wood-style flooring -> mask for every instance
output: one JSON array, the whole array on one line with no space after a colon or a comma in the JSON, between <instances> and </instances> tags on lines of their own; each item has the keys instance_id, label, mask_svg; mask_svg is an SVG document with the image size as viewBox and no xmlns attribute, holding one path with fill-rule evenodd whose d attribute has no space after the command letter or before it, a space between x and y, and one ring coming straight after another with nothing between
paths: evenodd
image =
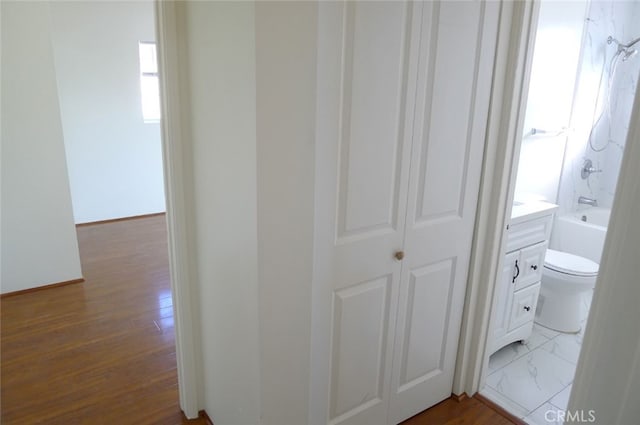
<instances>
[{"instance_id":1,"label":"wood-style flooring","mask_svg":"<svg viewBox=\"0 0 640 425\"><path fill-rule=\"evenodd\" d=\"M163 424L205 423L184 421L178 403L176 360L172 302L169 278L165 216L156 216L101 224L77 227L83 274L86 282L7 297L1 300L1 400L1 421L2 425L21 424Z\"/></svg>"},{"instance_id":2,"label":"wood-style flooring","mask_svg":"<svg viewBox=\"0 0 640 425\"><path fill-rule=\"evenodd\" d=\"M177 381L172 300L170 289L167 253L165 216L156 216L77 227L84 280L86 282L1 298L1 396L0 403L2 425L25 424L205 424L204 419L188 421L183 418L178 403ZM506 425L513 423L477 399L469 398L460 402L449 399L406 421L402 425L451 425L455 424Z\"/></svg>"},{"instance_id":3,"label":"wood-style flooring","mask_svg":"<svg viewBox=\"0 0 640 425\"><path fill-rule=\"evenodd\" d=\"M452 398L447 399L442 402L403 422L399 425L519 425L523 423L522 421L513 421L506 417L475 397L471 397L458 401Z\"/></svg>"}]
</instances>

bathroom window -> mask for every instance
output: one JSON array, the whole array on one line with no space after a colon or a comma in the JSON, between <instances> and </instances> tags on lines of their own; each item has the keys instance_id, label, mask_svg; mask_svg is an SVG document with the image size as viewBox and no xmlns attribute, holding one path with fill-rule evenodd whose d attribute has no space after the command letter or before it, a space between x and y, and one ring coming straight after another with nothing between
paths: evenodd
<instances>
[{"instance_id":1,"label":"bathroom window","mask_svg":"<svg viewBox=\"0 0 640 425\"><path fill-rule=\"evenodd\" d=\"M156 47L155 42L139 42L140 77L141 87L141 102L143 119L145 123L157 123L160 119L160 107L159 84Z\"/></svg>"}]
</instances>

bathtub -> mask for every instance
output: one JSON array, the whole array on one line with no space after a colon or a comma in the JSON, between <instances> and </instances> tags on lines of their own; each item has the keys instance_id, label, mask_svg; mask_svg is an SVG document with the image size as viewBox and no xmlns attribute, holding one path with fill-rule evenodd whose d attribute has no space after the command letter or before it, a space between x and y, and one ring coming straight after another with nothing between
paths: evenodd
<instances>
[{"instance_id":1,"label":"bathtub","mask_svg":"<svg viewBox=\"0 0 640 425\"><path fill-rule=\"evenodd\" d=\"M611 210L603 208L589 208L584 210L558 216L554 222L550 244L550 248L578 255L599 263L601 257Z\"/></svg>"}]
</instances>

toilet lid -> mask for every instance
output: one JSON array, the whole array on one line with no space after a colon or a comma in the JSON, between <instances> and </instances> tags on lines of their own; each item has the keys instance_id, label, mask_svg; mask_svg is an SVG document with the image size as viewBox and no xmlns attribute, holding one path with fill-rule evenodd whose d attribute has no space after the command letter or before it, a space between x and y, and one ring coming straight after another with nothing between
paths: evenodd
<instances>
[{"instance_id":1,"label":"toilet lid","mask_svg":"<svg viewBox=\"0 0 640 425\"><path fill-rule=\"evenodd\" d=\"M547 249L545 257L545 267L563 273L578 276L594 276L598 274L599 265L589 259L568 253L549 249Z\"/></svg>"}]
</instances>

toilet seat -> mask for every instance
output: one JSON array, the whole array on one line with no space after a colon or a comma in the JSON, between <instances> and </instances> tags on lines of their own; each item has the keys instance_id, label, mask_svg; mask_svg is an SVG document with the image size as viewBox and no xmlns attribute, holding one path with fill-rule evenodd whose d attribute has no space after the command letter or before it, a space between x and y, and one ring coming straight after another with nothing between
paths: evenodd
<instances>
[{"instance_id":1,"label":"toilet seat","mask_svg":"<svg viewBox=\"0 0 640 425\"><path fill-rule=\"evenodd\" d=\"M544 267L557 272L574 276L587 277L597 276L599 268L598 264L588 259L572 254L551 249L547 249L545 257Z\"/></svg>"}]
</instances>

